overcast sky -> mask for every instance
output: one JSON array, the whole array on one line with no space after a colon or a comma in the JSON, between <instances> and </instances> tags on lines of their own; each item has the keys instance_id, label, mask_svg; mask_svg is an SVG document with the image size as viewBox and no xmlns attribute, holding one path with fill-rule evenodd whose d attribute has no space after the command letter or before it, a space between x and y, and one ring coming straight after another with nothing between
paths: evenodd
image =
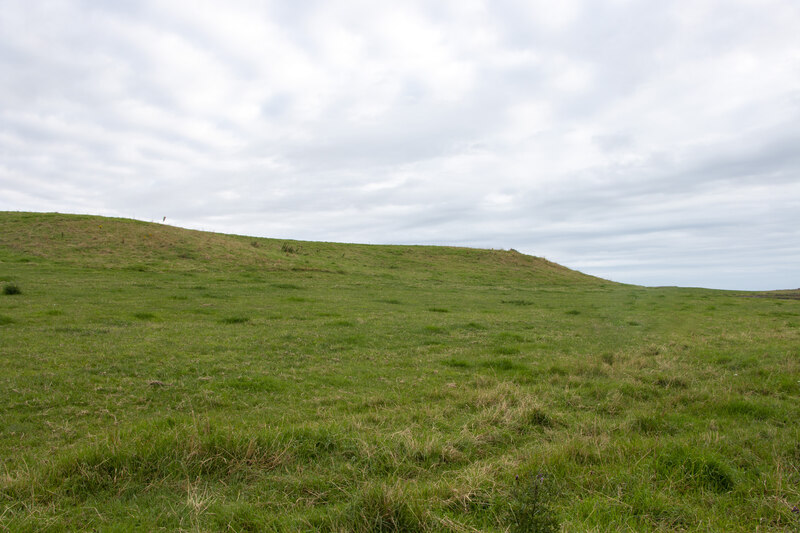
<instances>
[{"instance_id":1,"label":"overcast sky","mask_svg":"<svg viewBox=\"0 0 800 533\"><path fill-rule=\"evenodd\" d=\"M363 243L438 244L517 249L602 277L627 283L742 289L800 288L800 1L699 0L343 1L0 1L0 210L86 213L162 221L185 227L258 236Z\"/></svg>"}]
</instances>

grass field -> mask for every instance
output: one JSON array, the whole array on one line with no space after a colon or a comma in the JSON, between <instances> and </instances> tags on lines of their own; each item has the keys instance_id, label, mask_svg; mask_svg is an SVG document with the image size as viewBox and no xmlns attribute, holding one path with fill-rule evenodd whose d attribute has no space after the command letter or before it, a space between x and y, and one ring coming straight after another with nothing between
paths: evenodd
<instances>
[{"instance_id":1,"label":"grass field","mask_svg":"<svg viewBox=\"0 0 800 533\"><path fill-rule=\"evenodd\" d=\"M437 247L375 246L285 241L205 233L127 220L50 214L0 213L0 531L98 531L797 531L800 526L800 304L799 291L753 294L697 289L636 287L603 281L518 252Z\"/></svg>"}]
</instances>

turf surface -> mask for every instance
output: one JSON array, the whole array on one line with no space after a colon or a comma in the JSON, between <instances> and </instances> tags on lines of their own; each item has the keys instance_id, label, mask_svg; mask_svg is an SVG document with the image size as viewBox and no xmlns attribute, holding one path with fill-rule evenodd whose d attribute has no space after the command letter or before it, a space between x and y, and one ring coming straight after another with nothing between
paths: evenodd
<instances>
[{"instance_id":1,"label":"turf surface","mask_svg":"<svg viewBox=\"0 0 800 533\"><path fill-rule=\"evenodd\" d=\"M51 214L0 213L0 529L15 531L103 530L108 531L793 531L800 527L800 308L799 291L757 294L680 288L647 288L611 283L512 251L436 247L374 246L272 240L198 232L128 220Z\"/></svg>"}]
</instances>

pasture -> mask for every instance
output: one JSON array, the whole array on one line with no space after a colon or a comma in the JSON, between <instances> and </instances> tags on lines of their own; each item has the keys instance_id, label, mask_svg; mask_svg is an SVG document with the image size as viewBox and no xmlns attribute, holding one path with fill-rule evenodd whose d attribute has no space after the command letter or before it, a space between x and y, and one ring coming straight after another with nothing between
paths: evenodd
<instances>
[{"instance_id":1,"label":"pasture","mask_svg":"<svg viewBox=\"0 0 800 533\"><path fill-rule=\"evenodd\" d=\"M121 219L50 214L0 213L0 286L14 289L0 291L0 531L454 531L797 531L800 527L800 296L797 291L760 294L681 288L647 288L606 282L515 251L413 246L377 246L289 241L214 234Z\"/></svg>"}]
</instances>

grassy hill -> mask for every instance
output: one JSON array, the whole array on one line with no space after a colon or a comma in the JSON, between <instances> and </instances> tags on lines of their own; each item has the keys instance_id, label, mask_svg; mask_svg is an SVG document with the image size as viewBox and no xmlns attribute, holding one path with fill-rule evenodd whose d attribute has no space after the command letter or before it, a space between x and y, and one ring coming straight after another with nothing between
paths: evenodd
<instances>
[{"instance_id":1,"label":"grassy hill","mask_svg":"<svg viewBox=\"0 0 800 533\"><path fill-rule=\"evenodd\" d=\"M291 241L228 235L177 228L172 226L125 219L80 215L25 213L0 213L0 243L7 253L17 254L17 260L44 261L71 266L168 272L206 272L223 269L227 271L316 271L329 273L378 275L387 273L402 277L428 277L433 273L464 275L473 282L500 276L540 283L590 283L602 281L540 258L528 256L512 251L481 250L466 248L426 246L381 246Z\"/></svg>"},{"instance_id":2,"label":"grassy hill","mask_svg":"<svg viewBox=\"0 0 800 533\"><path fill-rule=\"evenodd\" d=\"M697 289L645 288L611 283L517 252L442 247L353 245L276 240L208 233L128 220L52 214L0 213L0 528L15 531L103 530L272 531L701 531L792 531L800 522L800 302L794 292L751 294Z\"/></svg>"}]
</instances>

